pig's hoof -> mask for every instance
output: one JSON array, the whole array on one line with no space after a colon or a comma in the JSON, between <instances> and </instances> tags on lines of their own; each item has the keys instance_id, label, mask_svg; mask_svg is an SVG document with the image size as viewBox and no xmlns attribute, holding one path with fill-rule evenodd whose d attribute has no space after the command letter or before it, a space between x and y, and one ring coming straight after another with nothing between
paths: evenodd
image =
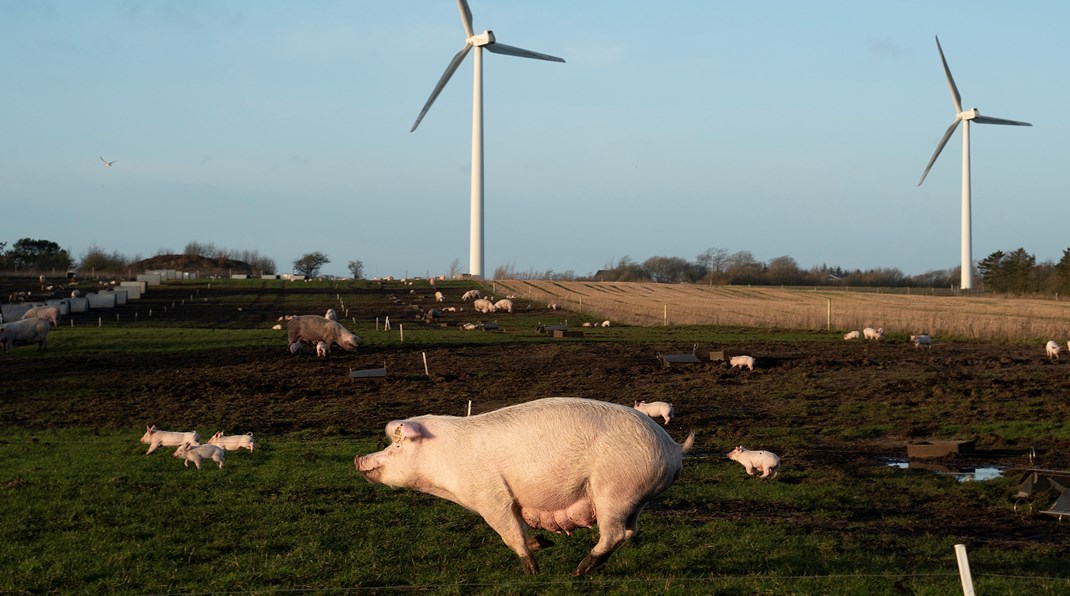
<instances>
[{"instance_id":1,"label":"pig's hoof","mask_svg":"<svg viewBox=\"0 0 1070 596\"><path fill-rule=\"evenodd\" d=\"M574 573L574 576L580 576L590 572L596 569L606 562L608 555L597 556L589 553L581 562Z\"/></svg>"},{"instance_id":2,"label":"pig's hoof","mask_svg":"<svg viewBox=\"0 0 1070 596\"><path fill-rule=\"evenodd\" d=\"M533 535L528 538L527 544L530 550L535 551L540 549L554 546L554 542L544 537L537 535Z\"/></svg>"},{"instance_id":3,"label":"pig's hoof","mask_svg":"<svg viewBox=\"0 0 1070 596\"><path fill-rule=\"evenodd\" d=\"M533 557L527 556L529 557L523 557L521 558L524 568L525 573L529 575L537 575L539 572L539 567L537 561Z\"/></svg>"}]
</instances>

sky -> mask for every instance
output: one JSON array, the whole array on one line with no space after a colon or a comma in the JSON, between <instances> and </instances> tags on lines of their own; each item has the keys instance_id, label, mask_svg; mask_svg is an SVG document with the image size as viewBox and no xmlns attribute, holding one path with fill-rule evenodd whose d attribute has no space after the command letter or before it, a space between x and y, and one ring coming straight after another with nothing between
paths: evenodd
<instances>
[{"instance_id":1,"label":"sky","mask_svg":"<svg viewBox=\"0 0 1070 596\"><path fill-rule=\"evenodd\" d=\"M962 126L919 188L921 173L955 114L934 39L938 34L965 108L977 107L983 115L1030 122L1033 127L972 126L973 259L1023 247L1040 261L1058 261L1070 245L1067 152L1058 148L1070 132L1070 90L1069 3L902 0L879 2L719 2L683 0L663 3L469 0L476 33L491 29L499 42L564 58L564 64L484 53L485 276L504 266L517 272L594 273L626 256L639 263L654 255L694 259L709 247L750 252L759 262L790 255L800 267L897 268L909 275L959 266ZM414 133L409 130L449 61L466 41L455 0L336 1L210 0L0 0L0 243L26 238L54 240L78 259L93 246L133 258L182 251L191 240L270 257L284 273L303 255L318 250L331 259L322 272L345 276L349 260L360 260L368 277L436 275L468 270L473 56L468 56Z\"/></svg>"}]
</instances>

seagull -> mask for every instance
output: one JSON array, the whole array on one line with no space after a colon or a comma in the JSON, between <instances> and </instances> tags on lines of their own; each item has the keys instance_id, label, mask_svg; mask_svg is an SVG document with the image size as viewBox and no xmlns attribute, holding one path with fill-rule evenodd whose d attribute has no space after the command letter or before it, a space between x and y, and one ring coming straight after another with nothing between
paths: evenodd
<instances>
[{"instance_id":1,"label":"seagull","mask_svg":"<svg viewBox=\"0 0 1070 596\"><path fill-rule=\"evenodd\" d=\"M103 158L104 157L100 157L101 161L103 162L105 167L111 167L112 165L113 164L117 162L117 160L108 161Z\"/></svg>"}]
</instances>

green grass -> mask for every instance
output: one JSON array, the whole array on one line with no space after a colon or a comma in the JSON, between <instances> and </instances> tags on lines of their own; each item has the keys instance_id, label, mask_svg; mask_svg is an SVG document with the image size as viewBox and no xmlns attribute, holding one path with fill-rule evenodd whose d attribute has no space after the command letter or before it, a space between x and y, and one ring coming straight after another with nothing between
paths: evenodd
<instances>
[{"instance_id":1,"label":"green grass","mask_svg":"<svg viewBox=\"0 0 1070 596\"><path fill-rule=\"evenodd\" d=\"M537 554L544 573L536 577L522 576L517 559L477 515L445 501L406 490L392 490L365 482L353 469L353 455L375 449L371 442L292 435L265 440L254 453L229 451L225 467L186 468L164 448L146 457L136 432L32 431L5 428L0 447L0 496L4 506L0 531L0 593L123 593L327 591L405 587L451 593L570 593L576 591L627 593L843 593L894 594L904 587L921 594L947 594L957 587L951 537L913 533L893 517L882 522L882 531L871 531L869 522L882 514L866 496L871 491L901 491L896 500L881 502L892 509L907 503L922 507L933 499L954 499L982 508L1005 500L1009 482L959 483L944 477L878 468L863 477L846 478L835 469L786 472L774 483L746 477L736 463L715 459L688 459L682 479L643 512L638 539L621 547L599 573L578 579L569 575L594 540L595 531L581 530L572 537L555 537L556 545ZM979 593L1061 593L1069 587L1062 553L1039 546L1017 550L978 548L970 553ZM734 520L708 514L742 503L754 512ZM1050 580L1019 579L1037 575L1064 577Z\"/></svg>"}]
</instances>

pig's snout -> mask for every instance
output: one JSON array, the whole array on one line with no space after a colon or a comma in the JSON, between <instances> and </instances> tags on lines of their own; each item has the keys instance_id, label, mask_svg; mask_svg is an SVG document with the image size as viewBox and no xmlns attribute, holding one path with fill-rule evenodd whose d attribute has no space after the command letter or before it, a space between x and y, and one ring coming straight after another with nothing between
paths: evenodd
<instances>
[{"instance_id":1,"label":"pig's snout","mask_svg":"<svg viewBox=\"0 0 1070 596\"><path fill-rule=\"evenodd\" d=\"M376 481L379 475L379 466L374 457L357 455L354 460L355 469L363 475L368 481Z\"/></svg>"}]
</instances>

